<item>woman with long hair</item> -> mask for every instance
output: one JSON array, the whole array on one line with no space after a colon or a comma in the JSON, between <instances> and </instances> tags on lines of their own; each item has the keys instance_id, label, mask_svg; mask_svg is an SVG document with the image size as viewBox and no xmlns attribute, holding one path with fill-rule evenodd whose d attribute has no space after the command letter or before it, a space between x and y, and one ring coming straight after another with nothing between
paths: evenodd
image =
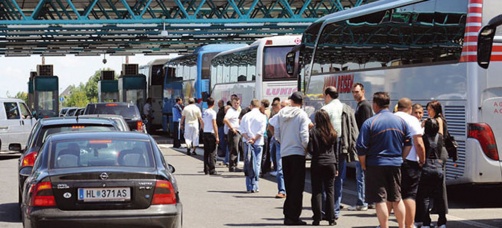
<instances>
[{"instance_id":1,"label":"woman with long hair","mask_svg":"<svg viewBox=\"0 0 502 228\"><path fill-rule=\"evenodd\" d=\"M439 216L437 224L437 227L446 227L446 221L447 223L446 215L448 211L447 193L446 190L445 175L444 175L440 183L426 183L426 181L422 181L419 183L419 187L417 195L417 208L416 221L423 223L422 227L426 227L430 226L430 217L428 211L430 210L429 206L429 202L432 198L434 210ZM447 124L442 109L441 102L434 100L427 103L426 107L429 117L425 122L424 120L425 133L423 137L427 156L429 156L429 150L437 150L439 157L443 162L443 174L446 174L444 165L448 157L448 155L443 144L447 129ZM433 144L431 136L431 135L439 134L439 141ZM438 148L433 148L429 145L437 145ZM429 132L434 132L431 134L427 133Z\"/></svg>"},{"instance_id":2,"label":"woman with long hair","mask_svg":"<svg viewBox=\"0 0 502 228\"><path fill-rule=\"evenodd\" d=\"M310 134L308 148L308 152L312 155L311 164L311 174L312 196L311 201L313 213L313 225L319 225L322 218L322 198L323 190L326 194L325 212L326 218L330 225L335 225L334 214L334 182L337 171L336 163L337 164L336 148L337 144L337 134L331 123L328 113L324 110L321 109L315 113L315 126L310 130Z\"/></svg>"}]
</instances>

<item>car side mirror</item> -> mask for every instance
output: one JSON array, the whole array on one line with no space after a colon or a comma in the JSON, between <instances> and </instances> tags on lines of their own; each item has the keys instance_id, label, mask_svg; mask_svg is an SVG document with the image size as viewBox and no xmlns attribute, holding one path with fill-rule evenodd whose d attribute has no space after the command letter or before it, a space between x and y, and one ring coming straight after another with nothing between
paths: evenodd
<instances>
[{"instance_id":1,"label":"car side mirror","mask_svg":"<svg viewBox=\"0 0 502 228\"><path fill-rule=\"evenodd\" d=\"M28 167L23 167L19 172L19 174L23 177L29 177L31 174L33 170L33 167L31 166L26 166Z\"/></svg>"},{"instance_id":2,"label":"car side mirror","mask_svg":"<svg viewBox=\"0 0 502 228\"><path fill-rule=\"evenodd\" d=\"M15 143L11 144L9 144L9 151L12 151L21 152L22 150L21 144Z\"/></svg>"},{"instance_id":3,"label":"car side mirror","mask_svg":"<svg viewBox=\"0 0 502 228\"><path fill-rule=\"evenodd\" d=\"M175 171L174 165L173 167L171 164L168 164L168 168L170 172L170 173L174 173Z\"/></svg>"}]
</instances>

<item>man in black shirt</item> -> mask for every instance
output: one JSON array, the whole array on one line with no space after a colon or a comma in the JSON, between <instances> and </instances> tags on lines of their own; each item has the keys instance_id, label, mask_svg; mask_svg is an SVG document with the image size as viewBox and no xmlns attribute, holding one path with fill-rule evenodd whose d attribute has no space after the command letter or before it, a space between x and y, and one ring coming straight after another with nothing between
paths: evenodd
<instances>
[{"instance_id":1,"label":"man in black shirt","mask_svg":"<svg viewBox=\"0 0 502 228\"><path fill-rule=\"evenodd\" d=\"M360 83L355 83L352 88L352 94L354 98L358 103L355 113L355 117L359 131L363 123L367 119L374 115L372 109L370 102L365 98L365 94L364 85ZM353 211L366 211L369 206L373 208L373 205L369 205L365 202L365 184L364 179L365 181L364 173L359 162L360 161L356 161L356 182L357 200L356 205L348 208L348 210Z\"/></svg>"},{"instance_id":2,"label":"man in black shirt","mask_svg":"<svg viewBox=\"0 0 502 228\"><path fill-rule=\"evenodd\" d=\"M225 164L229 162L228 161L226 157L226 151L227 151L226 147L227 147L225 134L224 133L224 125L223 121L225 114L225 105L223 100L218 100L218 105L219 109L218 109L216 121L218 129L219 142L218 149L218 156L221 157L225 156Z\"/></svg>"}]
</instances>

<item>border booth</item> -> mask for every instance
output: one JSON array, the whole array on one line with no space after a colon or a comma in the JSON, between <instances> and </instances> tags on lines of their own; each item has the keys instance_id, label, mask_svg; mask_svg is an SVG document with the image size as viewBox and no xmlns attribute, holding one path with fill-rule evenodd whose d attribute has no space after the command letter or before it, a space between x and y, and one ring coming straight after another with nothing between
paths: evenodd
<instances>
[{"instance_id":1,"label":"border booth","mask_svg":"<svg viewBox=\"0 0 502 228\"><path fill-rule=\"evenodd\" d=\"M37 70L38 76L33 76L33 91L35 116L39 118L58 117L59 113L59 90L58 77L53 75L53 65L37 65Z\"/></svg>"},{"instance_id":2,"label":"border booth","mask_svg":"<svg viewBox=\"0 0 502 228\"><path fill-rule=\"evenodd\" d=\"M115 102L119 101L119 97L118 80L115 80L115 76L114 71L101 71L101 77L99 82L98 83L98 98L99 102Z\"/></svg>"},{"instance_id":3,"label":"border booth","mask_svg":"<svg viewBox=\"0 0 502 228\"><path fill-rule=\"evenodd\" d=\"M122 64L122 75L120 76L118 81L119 99L120 102L125 102L132 103L136 104L141 113L144 105L146 101L146 76L143 74L139 74L139 64Z\"/></svg>"}]
</instances>

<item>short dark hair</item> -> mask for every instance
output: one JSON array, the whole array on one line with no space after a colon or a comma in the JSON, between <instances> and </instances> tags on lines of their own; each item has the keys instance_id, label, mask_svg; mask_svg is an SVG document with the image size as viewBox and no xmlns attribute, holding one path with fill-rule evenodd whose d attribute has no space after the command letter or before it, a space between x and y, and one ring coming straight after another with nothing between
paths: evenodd
<instances>
[{"instance_id":1,"label":"short dark hair","mask_svg":"<svg viewBox=\"0 0 502 228\"><path fill-rule=\"evenodd\" d=\"M280 101L280 97L274 97L272 103L277 102L275 101Z\"/></svg>"},{"instance_id":2,"label":"short dark hair","mask_svg":"<svg viewBox=\"0 0 502 228\"><path fill-rule=\"evenodd\" d=\"M389 108L390 102L390 97L388 93L386 92L375 92L373 96L373 103L375 103L378 107L383 108Z\"/></svg>"},{"instance_id":3,"label":"short dark hair","mask_svg":"<svg viewBox=\"0 0 502 228\"><path fill-rule=\"evenodd\" d=\"M328 86L327 88L326 86L324 93L325 95L329 95L332 99L337 99L339 95L338 91L337 90L334 86Z\"/></svg>"},{"instance_id":4,"label":"short dark hair","mask_svg":"<svg viewBox=\"0 0 502 228\"><path fill-rule=\"evenodd\" d=\"M207 101L207 105L209 106L213 106L214 104L214 98L210 97L209 97L205 100Z\"/></svg>"},{"instance_id":5,"label":"short dark hair","mask_svg":"<svg viewBox=\"0 0 502 228\"><path fill-rule=\"evenodd\" d=\"M175 99L176 103L182 100L180 97L178 97Z\"/></svg>"},{"instance_id":6,"label":"short dark hair","mask_svg":"<svg viewBox=\"0 0 502 228\"><path fill-rule=\"evenodd\" d=\"M353 86L353 88L358 87L356 86L360 86L360 87L363 92L364 88L364 85L363 84L358 82L359 83L355 83Z\"/></svg>"},{"instance_id":7,"label":"short dark hair","mask_svg":"<svg viewBox=\"0 0 502 228\"><path fill-rule=\"evenodd\" d=\"M268 99L263 99L262 98L261 103L265 108L268 108L270 105L270 103Z\"/></svg>"}]
</instances>

